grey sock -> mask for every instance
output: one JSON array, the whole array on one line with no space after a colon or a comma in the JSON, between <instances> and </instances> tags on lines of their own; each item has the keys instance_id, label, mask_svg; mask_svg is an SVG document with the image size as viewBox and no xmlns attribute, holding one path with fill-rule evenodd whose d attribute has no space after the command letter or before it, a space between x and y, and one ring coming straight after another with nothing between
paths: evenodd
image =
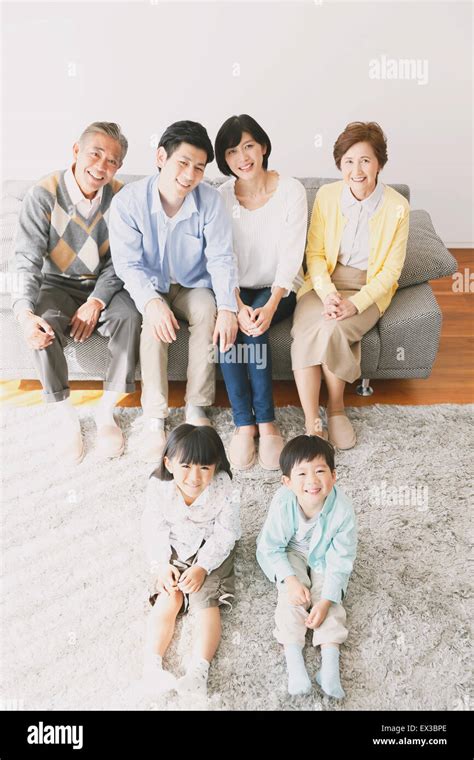
<instances>
[{"instance_id":1,"label":"grey sock","mask_svg":"<svg viewBox=\"0 0 474 760\"><path fill-rule=\"evenodd\" d=\"M190 422L193 420L191 419L207 418L207 412L205 407L197 406L190 404L186 404L185 411L185 415L186 421Z\"/></svg>"}]
</instances>

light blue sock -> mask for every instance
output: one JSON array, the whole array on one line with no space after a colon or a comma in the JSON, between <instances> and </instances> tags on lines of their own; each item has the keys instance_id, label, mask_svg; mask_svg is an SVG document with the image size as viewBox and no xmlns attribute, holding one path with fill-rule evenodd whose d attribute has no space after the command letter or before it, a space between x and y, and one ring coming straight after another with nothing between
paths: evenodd
<instances>
[{"instance_id":1,"label":"light blue sock","mask_svg":"<svg viewBox=\"0 0 474 760\"><path fill-rule=\"evenodd\" d=\"M303 656L303 647L298 644L289 644L284 646L285 655L287 664L288 678L288 692L292 695L300 695L309 693L312 687L311 682L306 669Z\"/></svg>"},{"instance_id":2,"label":"light blue sock","mask_svg":"<svg viewBox=\"0 0 474 760\"><path fill-rule=\"evenodd\" d=\"M345 696L345 692L342 688L340 681L339 664L339 648L331 646L321 646L321 667L316 676L316 680L326 694L335 698L341 698Z\"/></svg>"}]
</instances>

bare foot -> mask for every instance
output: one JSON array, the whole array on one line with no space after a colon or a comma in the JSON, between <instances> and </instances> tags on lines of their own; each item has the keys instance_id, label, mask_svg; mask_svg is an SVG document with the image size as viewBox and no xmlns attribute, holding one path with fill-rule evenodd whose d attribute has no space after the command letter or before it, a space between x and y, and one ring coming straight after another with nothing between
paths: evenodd
<instances>
[{"instance_id":1,"label":"bare foot","mask_svg":"<svg viewBox=\"0 0 474 760\"><path fill-rule=\"evenodd\" d=\"M258 423L258 430L260 435L281 435L278 426L273 422L269 422L267 423Z\"/></svg>"},{"instance_id":2,"label":"bare foot","mask_svg":"<svg viewBox=\"0 0 474 760\"><path fill-rule=\"evenodd\" d=\"M254 437L258 434L258 430L256 425L245 425L247 426L242 426L237 428L236 433L238 435L251 435Z\"/></svg>"}]
</instances>

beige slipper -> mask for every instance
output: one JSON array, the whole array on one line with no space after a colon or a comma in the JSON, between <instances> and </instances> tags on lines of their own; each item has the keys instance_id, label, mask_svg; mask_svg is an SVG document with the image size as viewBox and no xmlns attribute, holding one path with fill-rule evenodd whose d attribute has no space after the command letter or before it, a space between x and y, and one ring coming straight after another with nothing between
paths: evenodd
<instances>
[{"instance_id":1,"label":"beige slipper","mask_svg":"<svg viewBox=\"0 0 474 760\"><path fill-rule=\"evenodd\" d=\"M139 448L139 455L143 462L150 463L159 463L162 457L167 438L165 430L163 429L153 430L147 429L142 432L140 437Z\"/></svg>"},{"instance_id":2,"label":"beige slipper","mask_svg":"<svg viewBox=\"0 0 474 760\"><path fill-rule=\"evenodd\" d=\"M344 412L339 412L332 414L328 411L327 416L328 422L329 440L332 445L341 450L351 449L356 443L356 437L355 432L351 423Z\"/></svg>"},{"instance_id":3,"label":"beige slipper","mask_svg":"<svg viewBox=\"0 0 474 760\"><path fill-rule=\"evenodd\" d=\"M97 456L102 459L120 457L123 453L125 444L123 435L121 429L115 425L102 425L97 429L96 450Z\"/></svg>"},{"instance_id":4,"label":"beige slipper","mask_svg":"<svg viewBox=\"0 0 474 760\"><path fill-rule=\"evenodd\" d=\"M239 434L235 432L232 437L229 447L229 462L234 469L243 470L247 470L254 466L257 458L256 453L256 449L255 438L253 434Z\"/></svg>"},{"instance_id":5,"label":"beige slipper","mask_svg":"<svg viewBox=\"0 0 474 760\"><path fill-rule=\"evenodd\" d=\"M322 422L320 418L316 418L314 422L313 429L313 433L307 433L307 435L314 435L320 437L325 440L328 440L328 434L326 430L322 426Z\"/></svg>"},{"instance_id":6,"label":"beige slipper","mask_svg":"<svg viewBox=\"0 0 474 760\"><path fill-rule=\"evenodd\" d=\"M271 471L280 469L279 458L284 446L284 441L281 435L261 435L259 439L259 447L258 462L263 469Z\"/></svg>"},{"instance_id":7,"label":"beige slipper","mask_svg":"<svg viewBox=\"0 0 474 760\"><path fill-rule=\"evenodd\" d=\"M56 450L60 461L68 465L76 465L80 463L84 457L85 452L83 438L80 430L74 432L64 440L60 442L56 440Z\"/></svg>"}]
</instances>

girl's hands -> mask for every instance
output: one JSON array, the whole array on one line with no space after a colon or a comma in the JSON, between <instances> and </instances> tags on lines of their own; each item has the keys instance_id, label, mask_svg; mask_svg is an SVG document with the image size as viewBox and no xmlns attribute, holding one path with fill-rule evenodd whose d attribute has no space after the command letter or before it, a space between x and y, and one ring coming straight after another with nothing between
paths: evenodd
<instances>
[{"instance_id":1,"label":"girl's hands","mask_svg":"<svg viewBox=\"0 0 474 760\"><path fill-rule=\"evenodd\" d=\"M178 589L185 593L196 593L201 587L207 574L206 570L199 566L195 565L183 571L178 584Z\"/></svg>"},{"instance_id":2,"label":"girl's hands","mask_svg":"<svg viewBox=\"0 0 474 760\"><path fill-rule=\"evenodd\" d=\"M161 566L158 570L156 582L156 588L158 592L165 592L169 594L178 589L178 582L180 578L180 572L177 568L170 564Z\"/></svg>"},{"instance_id":3,"label":"girl's hands","mask_svg":"<svg viewBox=\"0 0 474 760\"><path fill-rule=\"evenodd\" d=\"M314 629L320 626L324 621L331 605L331 600L322 599L314 605L306 619L305 624L307 628Z\"/></svg>"}]
</instances>

